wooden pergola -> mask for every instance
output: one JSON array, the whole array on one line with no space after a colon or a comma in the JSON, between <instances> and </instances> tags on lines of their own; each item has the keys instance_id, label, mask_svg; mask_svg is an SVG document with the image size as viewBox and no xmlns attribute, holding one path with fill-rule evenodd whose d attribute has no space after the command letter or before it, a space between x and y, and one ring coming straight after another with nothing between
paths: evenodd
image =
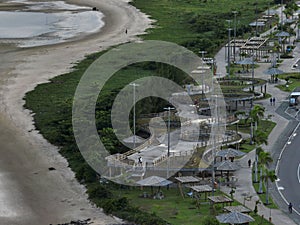
<instances>
[{"instance_id":1,"label":"wooden pergola","mask_svg":"<svg viewBox=\"0 0 300 225\"><path fill-rule=\"evenodd\" d=\"M200 182L200 179L196 177L190 176L183 176L179 177L175 177L175 178L178 182L178 186L181 194L184 199L183 189L182 188L182 184L190 184L191 186L195 184L196 183Z\"/></svg>"},{"instance_id":2,"label":"wooden pergola","mask_svg":"<svg viewBox=\"0 0 300 225\"><path fill-rule=\"evenodd\" d=\"M228 202L231 207L231 203L234 201L232 199L226 196L209 196L208 198L211 202L213 204L218 204L222 203L224 208L226 203L227 204L228 204Z\"/></svg>"},{"instance_id":3,"label":"wooden pergola","mask_svg":"<svg viewBox=\"0 0 300 225\"><path fill-rule=\"evenodd\" d=\"M189 187L194 191L198 193L205 193L205 200L207 200L207 193L213 192L212 191L212 187L208 185L197 185Z\"/></svg>"}]
</instances>

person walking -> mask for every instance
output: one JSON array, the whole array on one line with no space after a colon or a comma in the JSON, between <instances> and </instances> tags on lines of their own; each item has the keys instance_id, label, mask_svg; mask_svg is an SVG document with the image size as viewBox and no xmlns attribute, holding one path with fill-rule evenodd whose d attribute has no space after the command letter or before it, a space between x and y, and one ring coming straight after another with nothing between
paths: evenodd
<instances>
[{"instance_id":1,"label":"person walking","mask_svg":"<svg viewBox=\"0 0 300 225\"><path fill-rule=\"evenodd\" d=\"M249 159L248 162L248 166L250 169L251 165L251 159Z\"/></svg>"},{"instance_id":2,"label":"person walking","mask_svg":"<svg viewBox=\"0 0 300 225\"><path fill-rule=\"evenodd\" d=\"M293 209L293 206L291 202L290 202L288 206L289 212L290 213L292 213Z\"/></svg>"},{"instance_id":3,"label":"person walking","mask_svg":"<svg viewBox=\"0 0 300 225\"><path fill-rule=\"evenodd\" d=\"M273 106L275 106L275 97L273 97L272 103L273 101Z\"/></svg>"},{"instance_id":4,"label":"person walking","mask_svg":"<svg viewBox=\"0 0 300 225\"><path fill-rule=\"evenodd\" d=\"M271 106L273 102L273 98L270 98L270 104Z\"/></svg>"},{"instance_id":5,"label":"person walking","mask_svg":"<svg viewBox=\"0 0 300 225\"><path fill-rule=\"evenodd\" d=\"M141 155L138 159L138 163L140 164L141 167L143 165L143 161Z\"/></svg>"}]
</instances>

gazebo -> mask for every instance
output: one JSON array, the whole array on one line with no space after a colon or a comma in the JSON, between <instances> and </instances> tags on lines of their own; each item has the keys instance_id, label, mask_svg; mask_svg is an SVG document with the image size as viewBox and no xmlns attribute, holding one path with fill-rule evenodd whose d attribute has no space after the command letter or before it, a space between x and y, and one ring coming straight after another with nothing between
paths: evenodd
<instances>
[{"instance_id":1,"label":"gazebo","mask_svg":"<svg viewBox=\"0 0 300 225\"><path fill-rule=\"evenodd\" d=\"M233 224L249 224L249 223L254 221L254 219L250 216L243 213L237 212L238 211L234 211L232 212L223 214L216 216L216 218L220 223Z\"/></svg>"},{"instance_id":2,"label":"gazebo","mask_svg":"<svg viewBox=\"0 0 300 225\"><path fill-rule=\"evenodd\" d=\"M214 165L216 171L220 171L221 173L221 177L223 173L223 172L227 172L227 182L231 181L230 180L229 177L229 173L237 170L241 167L235 163L228 160L220 162L219 162Z\"/></svg>"}]
</instances>

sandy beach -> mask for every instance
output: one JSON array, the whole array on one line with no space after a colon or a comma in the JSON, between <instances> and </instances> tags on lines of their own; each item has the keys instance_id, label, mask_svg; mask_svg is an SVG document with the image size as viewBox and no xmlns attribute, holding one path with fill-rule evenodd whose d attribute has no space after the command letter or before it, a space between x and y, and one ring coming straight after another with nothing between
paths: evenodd
<instances>
[{"instance_id":1,"label":"sandy beach","mask_svg":"<svg viewBox=\"0 0 300 225\"><path fill-rule=\"evenodd\" d=\"M77 182L65 159L61 157L56 147L49 144L35 129L31 112L23 108L24 102L23 98L26 92L33 90L37 84L46 82L51 78L69 71L74 64L90 53L100 51L117 44L137 40L136 35L141 34L149 27L151 22L147 16L128 4L125 0L85 0L84 5L98 8L104 15L105 26L97 33L72 42L55 45L24 49L6 48L4 44L0 49L0 58L1 62L0 69L0 149L0 225L35 225L65 223L74 220L91 218L94 224L113 224L120 223L119 219L108 216L90 204L85 193L84 187ZM68 2L81 5L83 1L75 0L68 0ZM48 167L55 167L55 171L49 171ZM127 35L124 29L128 30Z\"/></svg>"}]
</instances>

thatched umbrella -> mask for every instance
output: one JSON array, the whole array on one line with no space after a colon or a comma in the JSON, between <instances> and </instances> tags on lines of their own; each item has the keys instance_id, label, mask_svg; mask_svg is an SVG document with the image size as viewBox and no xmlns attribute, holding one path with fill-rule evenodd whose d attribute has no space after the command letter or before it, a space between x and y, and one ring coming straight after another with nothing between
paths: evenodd
<instances>
[{"instance_id":1,"label":"thatched umbrella","mask_svg":"<svg viewBox=\"0 0 300 225\"><path fill-rule=\"evenodd\" d=\"M221 150L216 153L216 156L227 158L238 157L244 156L246 154L243 152L232 148L228 148L228 149Z\"/></svg>"},{"instance_id":2,"label":"thatched umbrella","mask_svg":"<svg viewBox=\"0 0 300 225\"><path fill-rule=\"evenodd\" d=\"M143 186L150 186L151 188L152 196L153 194L153 186L159 187L159 191L161 186L166 186L171 184L172 182L164 178L157 176L151 176L136 182L138 185Z\"/></svg>"},{"instance_id":3,"label":"thatched umbrella","mask_svg":"<svg viewBox=\"0 0 300 225\"><path fill-rule=\"evenodd\" d=\"M290 37L290 34L288 32L282 31L278 33L275 35L275 36L281 39L282 48L282 51L285 52L284 50L285 46L284 45L284 41L282 41L283 37L284 38Z\"/></svg>"},{"instance_id":4,"label":"thatched umbrella","mask_svg":"<svg viewBox=\"0 0 300 225\"><path fill-rule=\"evenodd\" d=\"M235 211L233 212L227 213L216 216L216 218L220 223L233 224L245 224L251 222L255 221L254 220L252 217L246 214Z\"/></svg>"},{"instance_id":5,"label":"thatched umbrella","mask_svg":"<svg viewBox=\"0 0 300 225\"><path fill-rule=\"evenodd\" d=\"M264 74L271 75L271 81L274 81L274 76L279 74L283 74L284 72L281 70L277 68L273 67L272 68L268 68L270 69L264 71Z\"/></svg>"},{"instance_id":6,"label":"thatched umbrella","mask_svg":"<svg viewBox=\"0 0 300 225\"><path fill-rule=\"evenodd\" d=\"M228 160L225 161L219 162L215 164L215 167L217 171L235 171L239 169L241 167L234 162L232 162Z\"/></svg>"},{"instance_id":7,"label":"thatched umbrella","mask_svg":"<svg viewBox=\"0 0 300 225\"><path fill-rule=\"evenodd\" d=\"M172 182L164 178L157 176L151 176L136 182L138 184L142 186L166 186L172 183Z\"/></svg>"},{"instance_id":8,"label":"thatched umbrella","mask_svg":"<svg viewBox=\"0 0 300 225\"><path fill-rule=\"evenodd\" d=\"M244 65L247 65L247 71L248 69L248 65L257 64L252 57L250 58L244 58L244 59L237 62L236 63L236 64L241 65L243 66L243 70L244 70Z\"/></svg>"}]
</instances>

